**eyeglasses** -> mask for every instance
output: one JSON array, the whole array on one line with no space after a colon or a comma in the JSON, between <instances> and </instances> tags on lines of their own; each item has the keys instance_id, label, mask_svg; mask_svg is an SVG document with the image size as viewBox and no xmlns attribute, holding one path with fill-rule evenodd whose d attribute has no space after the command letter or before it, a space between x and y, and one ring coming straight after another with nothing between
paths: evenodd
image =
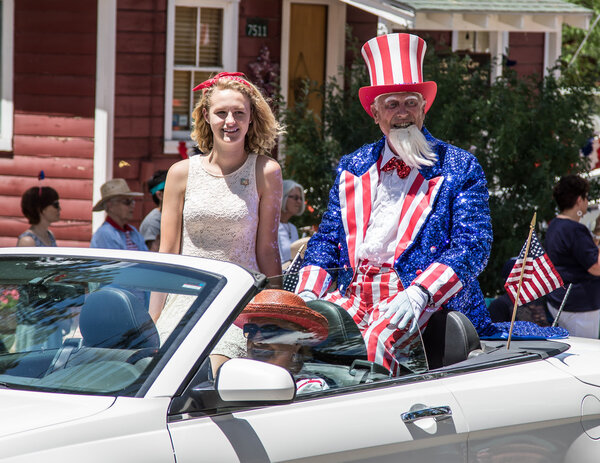
<instances>
[{"instance_id":1,"label":"eyeglasses","mask_svg":"<svg viewBox=\"0 0 600 463\"><path fill-rule=\"evenodd\" d=\"M60 204L58 200L51 203L51 206L55 207L54 208L58 209L60 208Z\"/></svg>"},{"instance_id":2,"label":"eyeglasses","mask_svg":"<svg viewBox=\"0 0 600 463\"><path fill-rule=\"evenodd\" d=\"M302 197L297 195L288 195L288 199L291 199L297 201L302 200Z\"/></svg>"},{"instance_id":3,"label":"eyeglasses","mask_svg":"<svg viewBox=\"0 0 600 463\"><path fill-rule=\"evenodd\" d=\"M260 331L262 340L266 340L292 333L296 332L296 330L292 330L286 329L274 324L259 325L254 323L248 323L244 325L243 330L244 335L247 339L252 341Z\"/></svg>"},{"instance_id":4,"label":"eyeglasses","mask_svg":"<svg viewBox=\"0 0 600 463\"><path fill-rule=\"evenodd\" d=\"M129 206L134 205L135 203L135 199L125 198L126 199L121 199L116 201L124 205Z\"/></svg>"}]
</instances>

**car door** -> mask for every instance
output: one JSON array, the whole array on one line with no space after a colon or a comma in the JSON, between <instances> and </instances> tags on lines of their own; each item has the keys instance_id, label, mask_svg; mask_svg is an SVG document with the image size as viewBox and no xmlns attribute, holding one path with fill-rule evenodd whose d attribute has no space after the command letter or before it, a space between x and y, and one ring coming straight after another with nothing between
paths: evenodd
<instances>
[{"instance_id":1,"label":"car door","mask_svg":"<svg viewBox=\"0 0 600 463\"><path fill-rule=\"evenodd\" d=\"M444 384L445 379L427 380L425 376L382 381L351 388L331 389L316 396L305 398L298 396L293 403L238 410L223 414L196 417L192 414L173 416L168 425L178 463L202 461L245 462L318 461L402 461L423 462L442 461L446 463L466 461L467 427L460 407ZM439 412L438 421L431 416Z\"/></svg>"},{"instance_id":2,"label":"car door","mask_svg":"<svg viewBox=\"0 0 600 463\"><path fill-rule=\"evenodd\" d=\"M584 434L581 417L582 403L587 394L597 393L594 389L544 360L531 361L447 378L446 384L458 401L468 423L470 431L468 442L469 450L468 461L474 463L498 461L513 461L521 463L547 463L571 461L566 456L575 441ZM593 461L598 461L597 453Z\"/></svg>"}]
</instances>

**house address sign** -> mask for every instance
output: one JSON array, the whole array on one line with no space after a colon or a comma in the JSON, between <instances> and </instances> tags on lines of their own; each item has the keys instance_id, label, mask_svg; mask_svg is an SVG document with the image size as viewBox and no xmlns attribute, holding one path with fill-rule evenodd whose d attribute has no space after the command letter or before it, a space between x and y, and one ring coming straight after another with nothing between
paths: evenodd
<instances>
[{"instance_id":1,"label":"house address sign","mask_svg":"<svg viewBox=\"0 0 600 463\"><path fill-rule=\"evenodd\" d=\"M246 36L251 37L267 37L268 34L267 19L259 18L248 18L246 25Z\"/></svg>"}]
</instances>

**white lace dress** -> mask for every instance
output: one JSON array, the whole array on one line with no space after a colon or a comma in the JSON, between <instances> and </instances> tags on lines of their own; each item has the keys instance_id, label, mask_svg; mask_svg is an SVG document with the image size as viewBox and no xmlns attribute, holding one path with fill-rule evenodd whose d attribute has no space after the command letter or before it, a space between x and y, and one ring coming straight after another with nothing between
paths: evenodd
<instances>
[{"instance_id":1,"label":"white lace dress","mask_svg":"<svg viewBox=\"0 0 600 463\"><path fill-rule=\"evenodd\" d=\"M214 175L205 170L203 166L205 156L198 155L190 158L187 184L183 209L182 254L217 259L236 263L250 269L258 271L255 248L258 222L259 199L256 182L256 167L257 154L250 154L244 164L237 170L227 175ZM193 300L188 296L176 296L168 299L157 323L157 328L162 341L167 337L187 310ZM245 339L240 329L232 325L213 352L225 355L231 358L245 356Z\"/></svg>"}]
</instances>

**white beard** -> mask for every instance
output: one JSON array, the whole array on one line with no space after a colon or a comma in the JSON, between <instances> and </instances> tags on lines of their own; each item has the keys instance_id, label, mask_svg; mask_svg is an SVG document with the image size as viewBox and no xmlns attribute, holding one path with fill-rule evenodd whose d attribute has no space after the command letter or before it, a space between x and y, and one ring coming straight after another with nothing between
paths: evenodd
<instances>
[{"instance_id":1,"label":"white beard","mask_svg":"<svg viewBox=\"0 0 600 463\"><path fill-rule=\"evenodd\" d=\"M414 167L418 169L422 167L427 167L433 165L437 160L437 155L433 152L429 143L421 131L414 124L406 128L392 128L389 133L388 140L391 146L402 160L410 167Z\"/></svg>"}]
</instances>

